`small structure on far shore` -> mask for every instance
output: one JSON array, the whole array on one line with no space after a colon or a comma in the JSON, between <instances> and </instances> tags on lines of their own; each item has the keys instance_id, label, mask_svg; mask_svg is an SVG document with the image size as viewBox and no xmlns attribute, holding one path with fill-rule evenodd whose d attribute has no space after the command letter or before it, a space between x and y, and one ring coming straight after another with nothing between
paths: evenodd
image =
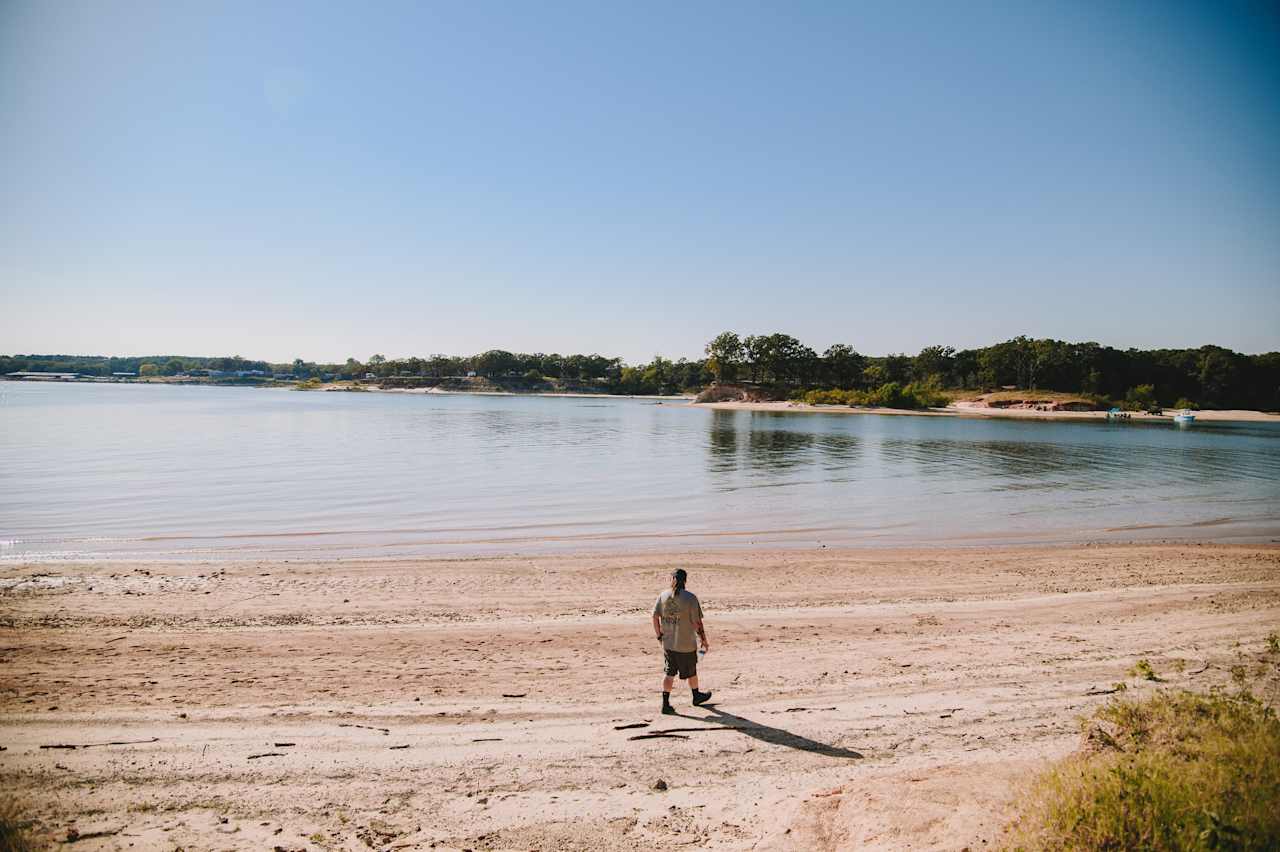
<instances>
[{"instance_id":1,"label":"small structure on far shore","mask_svg":"<svg viewBox=\"0 0 1280 852\"><path fill-rule=\"evenodd\" d=\"M17 371L6 374L6 378L10 380L49 381L74 381L81 377L76 373L28 371Z\"/></svg>"}]
</instances>

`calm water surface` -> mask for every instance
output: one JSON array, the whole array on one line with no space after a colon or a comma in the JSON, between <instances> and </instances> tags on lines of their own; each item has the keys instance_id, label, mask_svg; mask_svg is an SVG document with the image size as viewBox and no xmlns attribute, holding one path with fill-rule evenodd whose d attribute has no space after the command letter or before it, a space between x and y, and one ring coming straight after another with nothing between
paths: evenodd
<instances>
[{"instance_id":1,"label":"calm water surface","mask_svg":"<svg viewBox=\"0 0 1280 852\"><path fill-rule=\"evenodd\" d=\"M14 383L0 383L0 559L407 556L640 547L883 545L1181 538L1252 541L1280 539L1280 427L1275 424L1199 424L1187 430L1163 424L1046 423L947 418L722 412L649 400L334 393L199 387Z\"/></svg>"}]
</instances>

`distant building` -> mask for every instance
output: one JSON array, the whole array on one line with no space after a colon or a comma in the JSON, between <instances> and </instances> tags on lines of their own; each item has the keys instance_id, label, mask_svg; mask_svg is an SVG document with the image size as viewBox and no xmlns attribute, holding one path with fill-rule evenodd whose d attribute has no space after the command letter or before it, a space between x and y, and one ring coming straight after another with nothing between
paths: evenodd
<instances>
[{"instance_id":1,"label":"distant building","mask_svg":"<svg viewBox=\"0 0 1280 852\"><path fill-rule=\"evenodd\" d=\"M29 371L17 371L6 374L6 378L13 380L58 381L71 381L79 378L79 374L75 373L64 373Z\"/></svg>"},{"instance_id":2,"label":"distant building","mask_svg":"<svg viewBox=\"0 0 1280 852\"><path fill-rule=\"evenodd\" d=\"M467 378L473 378L477 377L477 372L473 370L467 372L466 375Z\"/></svg>"},{"instance_id":3,"label":"distant building","mask_svg":"<svg viewBox=\"0 0 1280 852\"><path fill-rule=\"evenodd\" d=\"M121 371L117 371L112 373L113 377L127 378L139 376L137 372Z\"/></svg>"}]
</instances>

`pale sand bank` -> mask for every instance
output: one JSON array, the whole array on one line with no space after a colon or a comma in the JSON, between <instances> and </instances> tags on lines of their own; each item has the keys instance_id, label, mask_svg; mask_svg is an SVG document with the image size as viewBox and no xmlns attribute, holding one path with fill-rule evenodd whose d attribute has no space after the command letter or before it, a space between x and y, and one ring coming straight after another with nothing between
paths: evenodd
<instances>
[{"instance_id":1,"label":"pale sand bank","mask_svg":"<svg viewBox=\"0 0 1280 852\"><path fill-rule=\"evenodd\" d=\"M1135 545L1031 549L833 550L313 564L6 566L1 571L0 778L49 840L96 831L116 832L74 844L78 849L360 849L617 849L686 847L722 849L991 848L1020 777L1077 745L1076 717L1106 698L1088 694L1125 679L1139 692L1155 686L1125 677L1134 660L1145 657L1173 686L1222 684L1241 652L1252 661L1280 622L1280 551L1278 547ZM706 609L713 648L702 670L718 707L695 711L680 691L677 718L656 714L659 656L648 622L648 606L674 564L686 566ZM628 739L633 735L675 728L686 738ZM118 743L71 750L38 746Z\"/></svg>"},{"instance_id":2,"label":"pale sand bank","mask_svg":"<svg viewBox=\"0 0 1280 852\"><path fill-rule=\"evenodd\" d=\"M735 402L695 403L698 407L725 410L739 410L765 412L859 414L1002 418L1037 420L1106 420L1106 412L1039 411L1035 410L966 406L954 403L945 408L917 410L876 407L856 407L833 405L816 405L787 401L768 402ZM1248 410L1195 411L1196 420L1202 422L1280 422L1280 414ZM1172 423L1172 414L1156 415L1134 413L1129 422L1159 422Z\"/></svg>"}]
</instances>

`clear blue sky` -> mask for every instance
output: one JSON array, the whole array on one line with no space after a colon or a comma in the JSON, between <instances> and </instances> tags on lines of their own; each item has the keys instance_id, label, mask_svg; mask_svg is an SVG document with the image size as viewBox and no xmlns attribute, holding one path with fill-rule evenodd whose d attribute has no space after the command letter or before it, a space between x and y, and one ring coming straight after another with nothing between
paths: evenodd
<instances>
[{"instance_id":1,"label":"clear blue sky","mask_svg":"<svg viewBox=\"0 0 1280 852\"><path fill-rule=\"evenodd\" d=\"M0 352L240 354L277 360L513 350L692 356L718 331L791 333L818 349L840 341L872 355L935 344L983 345L1022 333L1127 346L1193 346L1212 341L1251 353L1280 348L1280 14L1274 4L1154 2L616 3L586 2L336 3L0 0Z\"/></svg>"}]
</instances>

